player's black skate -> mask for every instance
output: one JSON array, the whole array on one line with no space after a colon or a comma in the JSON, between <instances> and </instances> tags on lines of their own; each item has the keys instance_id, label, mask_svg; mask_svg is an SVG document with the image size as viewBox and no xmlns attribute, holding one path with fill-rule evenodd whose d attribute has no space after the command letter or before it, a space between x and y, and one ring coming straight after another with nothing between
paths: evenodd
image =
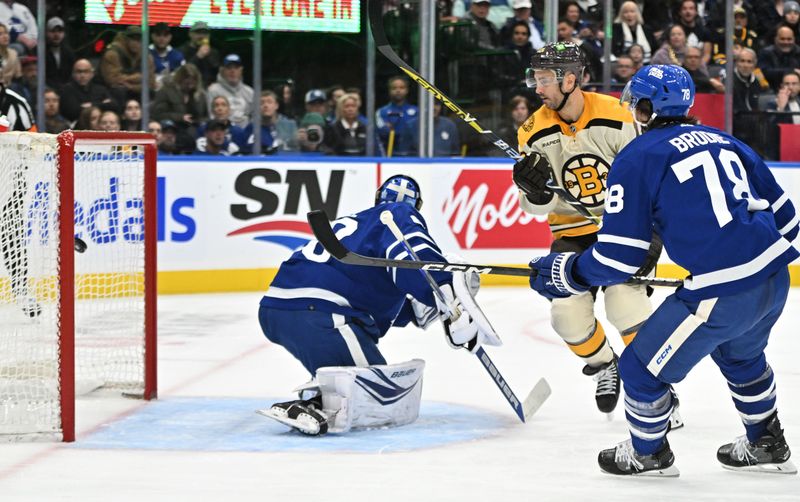
<instances>
[{"instance_id":1,"label":"player's black skate","mask_svg":"<svg viewBox=\"0 0 800 502\"><path fill-rule=\"evenodd\" d=\"M744 471L789 474L797 474L797 467L789 460L791 453L783 433L777 413L774 413L768 421L766 432L754 443L749 442L746 436L739 437L732 443L724 445L718 449L717 458L725 469Z\"/></svg>"},{"instance_id":2,"label":"player's black skate","mask_svg":"<svg viewBox=\"0 0 800 502\"><path fill-rule=\"evenodd\" d=\"M317 396L313 398L305 400L297 400L273 404L269 409L256 410L257 413L273 419L286 425L304 434L313 436L324 435L328 430L328 418L322 410L322 403L321 396Z\"/></svg>"},{"instance_id":3,"label":"player's black skate","mask_svg":"<svg viewBox=\"0 0 800 502\"><path fill-rule=\"evenodd\" d=\"M618 358L615 353L612 361L603 365L596 367L586 365L583 369L583 374L590 376L597 382L595 397L597 406L600 411L605 413L609 413L613 412L618 402L620 391L620 378L618 368Z\"/></svg>"},{"instance_id":4,"label":"player's black skate","mask_svg":"<svg viewBox=\"0 0 800 502\"><path fill-rule=\"evenodd\" d=\"M666 438L660 450L651 455L638 455L633 448L631 439L618 444L615 448L603 450L598 454L598 463L604 473L619 475L629 475L663 477L679 477L679 471L674 465L674 455Z\"/></svg>"}]
</instances>

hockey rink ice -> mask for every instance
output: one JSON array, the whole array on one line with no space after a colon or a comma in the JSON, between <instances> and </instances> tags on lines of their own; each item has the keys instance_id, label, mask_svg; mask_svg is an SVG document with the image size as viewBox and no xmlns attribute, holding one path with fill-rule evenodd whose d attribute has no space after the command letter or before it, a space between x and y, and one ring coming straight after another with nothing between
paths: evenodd
<instances>
[{"instance_id":1,"label":"hockey rink ice","mask_svg":"<svg viewBox=\"0 0 800 502\"><path fill-rule=\"evenodd\" d=\"M619 478L599 473L597 453L628 437L621 403L611 421L594 408L594 382L581 374L581 364L549 327L548 303L527 288L493 287L481 290L478 299L506 345L486 349L521 400L541 376L549 380L553 393L529 423L521 424L475 356L447 347L441 327L393 329L379 345L390 363L421 357L427 362L419 421L406 427L313 438L302 436L253 412L276 401L292 398L291 389L307 380L307 373L282 348L268 343L259 330L256 314L261 293L169 296L159 297L159 400L150 402L93 396L80 398L77 407L77 439L75 443L0 443L0 501L224 501L230 500L295 501L542 501L800 501L800 476L738 473L722 470L715 457L717 447L744 433L724 380L708 358L677 386L685 427L668 435L682 476L678 478ZM766 352L777 375L779 414L797 465L800 461L800 289L794 288ZM606 331L618 352L621 340L606 321ZM667 292L657 292L656 303Z\"/></svg>"}]
</instances>

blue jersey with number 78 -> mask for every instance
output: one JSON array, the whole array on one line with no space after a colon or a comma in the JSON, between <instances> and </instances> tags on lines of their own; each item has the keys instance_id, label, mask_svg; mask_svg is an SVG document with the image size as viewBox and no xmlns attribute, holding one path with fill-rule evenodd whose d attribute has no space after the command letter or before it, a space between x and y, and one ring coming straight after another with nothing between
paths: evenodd
<instances>
[{"instance_id":1,"label":"blue jersey with number 78","mask_svg":"<svg viewBox=\"0 0 800 502\"><path fill-rule=\"evenodd\" d=\"M672 260L690 272L691 276L677 293L680 298L690 301L729 295L753 287L799 256L793 243L798 233L798 216L788 196L777 183L766 165L754 151L736 138L710 127L682 124L677 124L650 130L633 140L616 157L609 174L602 230L598 233L598 242L579 257L574 272L591 285L603 285L621 282L636 271L644 260L653 230L661 236L665 249Z\"/></svg>"}]
</instances>

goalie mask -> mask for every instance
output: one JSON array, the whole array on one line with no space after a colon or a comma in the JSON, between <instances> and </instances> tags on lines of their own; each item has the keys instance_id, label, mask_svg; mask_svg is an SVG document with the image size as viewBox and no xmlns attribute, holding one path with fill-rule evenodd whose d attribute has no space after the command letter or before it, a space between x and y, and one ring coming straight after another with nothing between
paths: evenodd
<instances>
[{"instance_id":1,"label":"goalie mask","mask_svg":"<svg viewBox=\"0 0 800 502\"><path fill-rule=\"evenodd\" d=\"M420 210L423 202L421 196L419 185L414 179L406 175L396 175L387 179L377 190L375 196L375 204L376 206L382 203L397 202L404 202L412 205L418 210Z\"/></svg>"}]
</instances>

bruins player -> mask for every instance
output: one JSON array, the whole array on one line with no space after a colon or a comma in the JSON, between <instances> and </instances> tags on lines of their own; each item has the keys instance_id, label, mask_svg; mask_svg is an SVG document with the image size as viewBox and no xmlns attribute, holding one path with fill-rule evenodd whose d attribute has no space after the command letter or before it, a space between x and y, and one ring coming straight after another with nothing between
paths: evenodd
<instances>
[{"instance_id":1,"label":"bruins player","mask_svg":"<svg viewBox=\"0 0 800 502\"><path fill-rule=\"evenodd\" d=\"M518 128L519 151L525 156L514 166L514 181L520 190L520 205L527 213L546 214L554 237L550 252L582 252L597 240L598 225L582 215L546 186L550 178L597 217L602 215L606 188L605 183L611 163L624 146L638 135L631 114L613 97L580 90L585 62L579 47L569 41L546 44L532 56L526 79L529 87L534 87L544 104ZM597 381L595 398L599 410L608 414L615 409L621 389L616 356L607 339L602 325L594 314L595 291L551 301L551 323L553 328L585 365L582 372ZM626 345L632 341L640 327L653 311L645 286L620 284L605 288L604 296L607 319L620 333Z\"/></svg>"}]
</instances>

